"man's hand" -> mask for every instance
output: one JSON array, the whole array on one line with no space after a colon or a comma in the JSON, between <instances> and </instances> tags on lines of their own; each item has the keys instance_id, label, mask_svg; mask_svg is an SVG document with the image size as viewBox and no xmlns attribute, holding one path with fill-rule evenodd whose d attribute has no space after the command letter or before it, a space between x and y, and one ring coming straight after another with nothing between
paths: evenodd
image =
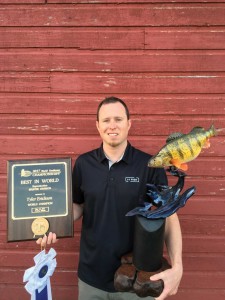
<instances>
[{"instance_id":1,"label":"man's hand","mask_svg":"<svg viewBox=\"0 0 225 300\"><path fill-rule=\"evenodd\" d=\"M53 243L53 244L57 242L58 240L55 233L50 232L47 237L47 235L43 235L45 236L43 238L39 238L36 242L37 244L41 245L42 248L46 248L47 243L49 245Z\"/></svg>"},{"instance_id":2,"label":"man's hand","mask_svg":"<svg viewBox=\"0 0 225 300\"><path fill-rule=\"evenodd\" d=\"M164 271L154 275L150 277L150 281L151 279L152 281L162 279L164 282L164 289L162 293L159 297L155 298L155 300L163 300L167 298L169 296L174 295L177 293L178 289L182 276L183 272L183 268L180 266L178 267L174 267L170 269L168 269Z\"/></svg>"}]
</instances>

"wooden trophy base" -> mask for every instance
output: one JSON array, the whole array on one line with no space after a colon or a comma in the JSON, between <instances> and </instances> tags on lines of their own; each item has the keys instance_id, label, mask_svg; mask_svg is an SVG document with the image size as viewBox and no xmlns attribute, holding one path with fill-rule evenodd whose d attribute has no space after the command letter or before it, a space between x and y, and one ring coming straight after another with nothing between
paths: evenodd
<instances>
[{"instance_id":1,"label":"wooden trophy base","mask_svg":"<svg viewBox=\"0 0 225 300\"><path fill-rule=\"evenodd\" d=\"M121 258L121 265L115 273L114 282L115 289L120 292L131 292L135 293L140 297L145 297L149 296L154 297L158 297L162 292L164 288L164 284L162 280L152 281L150 279L151 276L155 274L165 270L171 268L171 267L165 258L162 258L162 265L160 269L156 271L152 272L148 272L140 270L137 270L133 263L133 257L131 252L130 254L126 255Z\"/></svg>"}]
</instances>

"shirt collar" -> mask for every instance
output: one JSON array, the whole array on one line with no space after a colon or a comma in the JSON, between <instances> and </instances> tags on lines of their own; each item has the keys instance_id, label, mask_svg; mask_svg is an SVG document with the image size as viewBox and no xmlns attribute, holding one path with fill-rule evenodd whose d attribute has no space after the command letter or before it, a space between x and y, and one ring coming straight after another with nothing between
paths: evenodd
<instances>
[{"instance_id":1,"label":"shirt collar","mask_svg":"<svg viewBox=\"0 0 225 300\"><path fill-rule=\"evenodd\" d=\"M128 141L128 143L123 156L121 160L122 161L123 161L128 164L131 163L132 159L132 147L130 143ZM104 153L103 148L103 144L101 144L100 148L98 150L97 154L99 162L101 162L101 163L105 161L105 160L109 161L108 160Z\"/></svg>"}]
</instances>

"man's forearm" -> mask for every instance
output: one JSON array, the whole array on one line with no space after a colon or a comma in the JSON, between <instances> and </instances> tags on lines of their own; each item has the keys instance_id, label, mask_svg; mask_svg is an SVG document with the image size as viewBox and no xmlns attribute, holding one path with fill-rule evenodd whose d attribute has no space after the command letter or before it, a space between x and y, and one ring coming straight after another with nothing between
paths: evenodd
<instances>
[{"instance_id":1,"label":"man's forearm","mask_svg":"<svg viewBox=\"0 0 225 300\"><path fill-rule=\"evenodd\" d=\"M78 220L83 214L83 204L79 204L73 203L73 213L74 221Z\"/></svg>"},{"instance_id":2,"label":"man's forearm","mask_svg":"<svg viewBox=\"0 0 225 300\"><path fill-rule=\"evenodd\" d=\"M173 267L177 266L182 268L182 238L180 224L177 214L173 214L173 215L167 218L166 220L165 237L165 241L167 248L168 253L171 261L172 267Z\"/></svg>"}]
</instances>

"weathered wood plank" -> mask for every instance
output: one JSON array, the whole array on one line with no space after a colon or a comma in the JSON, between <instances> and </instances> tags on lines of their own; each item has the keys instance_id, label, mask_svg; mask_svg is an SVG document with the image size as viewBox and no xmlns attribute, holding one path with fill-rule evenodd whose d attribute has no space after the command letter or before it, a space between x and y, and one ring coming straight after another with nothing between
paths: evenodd
<instances>
[{"instance_id":1,"label":"weathered wood plank","mask_svg":"<svg viewBox=\"0 0 225 300\"><path fill-rule=\"evenodd\" d=\"M134 93L132 94L141 93L225 93L225 73L176 73L170 74L154 73L148 74L150 73L131 74L127 73L119 74L115 73L105 74L90 74L62 73L64 74L53 72L55 73L51 73L51 91L54 93L81 93L84 91L87 93L113 93L111 94L120 93ZM23 82L32 93L32 87L29 87L29 82ZM16 87L13 86L8 89L17 91ZM45 91L39 90L41 92Z\"/></svg>"},{"instance_id":2,"label":"weathered wood plank","mask_svg":"<svg viewBox=\"0 0 225 300\"><path fill-rule=\"evenodd\" d=\"M214 253L210 254L202 254L200 255L195 253L183 254L183 259L184 267L185 271L207 271L209 270L218 272L225 271L225 260L223 254ZM13 265L16 268L22 268L26 269L33 264L33 258L35 254L34 251L29 252L27 249L25 254L24 251L10 251L0 250L1 258L1 267L5 268L9 268ZM78 259L79 255L73 251L73 253L66 252L68 253L59 252L57 256L57 268L60 268L69 270L73 270L77 269L78 265Z\"/></svg>"},{"instance_id":3,"label":"weathered wood plank","mask_svg":"<svg viewBox=\"0 0 225 300\"><path fill-rule=\"evenodd\" d=\"M74 270L65 270L67 271L60 269L56 269L51 279L51 283L53 286L56 285L70 286L77 285L77 272ZM20 268L15 268L14 270L10 269L11 270L5 269L1 269L1 274L0 283L10 284L14 284L16 283L19 285L24 285L22 279L23 281L23 275L25 270ZM32 265L30 266L33 266L33 262ZM36 253L33 254L36 255Z\"/></svg>"},{"instance_id":4,"label":"weathered wood plank","mask_svg":"<svg viewBox=\"0 0 225 300\"><path fill-rule=\"evenodd\" d=\"M173 296L173 300L197 300L201 299L208 300L215 300L215 294L217 300L224 300L225 294L225 290L223 289L194 289L193 288L189 289L184 289L180 288L177 295ZM26 300L31 299L29 295L25 290L23 285L3 284L5 285L0 285L0 292L4 300L5 299L13 299L14 296L17 295L19 300L20 299ZM53 285L52 293L55 300L77 300L77 286L69 286Z\"/></svg>"},{"instance_id":5,"label":"weathered wood plank","mask_svg":"<svg viewBox=\"0 0 225 300\"><path fill-rule=\"evenodd\" d=\"M192 178L187 177L186 180L186 184L185 188L187 189L190 187L195 186L196 188L196 194L198 197L209 196L213 196L224 197L225 193L225 178L223 177L203 178L205 179L196 177L198 178L190 177ZM1 175L0 178L2 182L2 184L0 187L0 193L6 193L7 191L7 180L6 176Z\"/></svg>"},{"instance_id":6,"label":"weathered wood plank","mask_svg":"<svg viewBox=\"0 0 225 300\"><path fill-rule=\"evenodd\" d=\"M0 148L0 155L8 155L10 158L13 155L27 155L27 157L31 155L36 156L42 155L51 156L61 155L74 157L84 152L90 151L92 149L98 148L101 142L99 136L89 136L91 135L84 136L78 135L80 136L51 135L41 136L43 135L38 136L38 148L36 142L37 136L33 135L21 136L22 135L15 136L17 135L6 136L2 135L4 136L0 136L0 141L2 146ZM165 143L165 137L157 136L153 137L153 136L144 137L146 136L138 136L132 137L132 136L128 139L134 146L139 148L144 151L151 154L155 154ZM218 156L224 157L224 137L217 137L219 136L213 138L213 141L209 150L201 153L201 157L213 157ZM196 162L190 162L194 164Z\"/></svg>"},{"instance_id":7,"label":"weathered wood plank","mask_svg":"<svg viewBox=\"0 0 225 300\"><path fill-rule=\"evenodd\" d=\"M225 290L223 289L211 289L205 288L201 289L197 288L195 289L193 288L189 289L185 289L179 288L178 293L177 295L173 296L173 299L176 300L197 300L201 299L208 300L215 300L215 296L217 300L223 300L225 296Z\"/></svg>"},{"instance_id":8,"label":"weathered wood plank","mask_svg":"<svg viewBox=\"0 0 225 300\"><path fill-rule=\"evenodd\" d=\"M21 299L26 300L30 300L30 294L25 291L24 285L19 284L19 286L17 283L13 284L2 283L2 285L0 282L0 292L2 299L13 299L14 296L14 299L16 294L18 300ZM22 272L21 275L22 276L23 276ZM10 274L12 272L11 270Z\"/></svg>"},{"instance_id":9,"label":"weathered wood plank","mask_svg":"<svg viewBox=\"0 0 225 300\"><path fill-rule=\"evenodd\" d=\"M199 272L193 271L195 272L188 272L184 273L183 279L181 283L181 288L190 288L201 289L206 287L209 289L224 289L224 272ZM59 285L68 286L77 285L77 276L75 271L71 271L67 270L66 272L63 270L56 270L51 280L52 286ZM17 283L22 284L22 280L24 272L24 270L17 269L13 272L8 270L3 269L1 272L4 279L4 283L9 284L13 284Z\"/></svg>"},{"instance_id":10,"label":"weathered wood plank","mask_svg":"<svg viewBox=\"0 0 225 300\"><path fill-rule=\"evenodd\" d=\"M225 205L225 201L223 197L211 196L201 196L193 196L193 197L189 199L184 208L179 210L179 215L208 215L215 216L213 215L223 216L224 214ZM185 187L184 185L184 189L185 191Z\"/></svg>"},{"instance_id":11,"label":"weathered wood plank","mask_svg":"<svg viewBox=\"0 0 225 300\"><path fill-rule=\"evenodd\" d=\"M33 241L24 241L6 243L7 239L6 235L7 233L3 231L0 231L0 247L2 250L11 251L11 250L16 251L16 250L21 251L27 251L25 250L38 252L40 250L40 246L36 244L35 240ZM68 252L70 251L78 253L80 244L79 242L80 240L80 225L77 221L74 226L74 229L76 229L75 233L73 238L67 238L59 239L59 243L58 241L54 246L54 250L55 249L57 253L60 253L61 251ZM79 227L79 232L78 229L78 225Z\"/></svg>"},{"instance_id":12,"label":"weathered wood plank","mask_svg":"<svg viewBox=\"0 0 225 300\"><path fill-rule=\"evenodd\" d=\"M199 253L200 256L202 252L203 253L224 253L225 241L223 235L218 236L216 235L206 235L202 236L198 234L194 235L195 234L185 234L183 231L183 253L188 255L190 253ZM54 245L55 250L56 248L57 253L61 251L69 252L70 251L74 252L79 252L80 231L81 225L81 221L79 221L74 223L74 229L75 231L74 238L67 238L62 240L60 239L58 243ZM2 250L20 250L38 251L40 247L36 245L34 241L16 242L6 243L7 238L6 237L6 231L0 231L0 246Z\"/></svg>"},{"instance_id":13,"label":"weathered wood plank","mask_svg":"<svg viewBox=\"0 0 225 300\"><path fill-rule=\"evenodd\" d=\"M139 72L187 72L198 71L221 72L225 71L225 51L212 50L198 51L167 51L163 50L153 51L110 51L85 51L66 49L68 50L56 49L41 49L37 50L29 49L6 49L0 51L0 71L34 72L53 71L62 72L66 71L75 72L117 72L121 73L128 72L134 73ZM90 39L86 38L87 42Z\"/></svg>"},{"instance_id":14,"label":"weathered wood plank","mask_svg":"<svg viewBox=\"0 0 225 300\"><path fill-rule=\"evenodd\" d=\"M89 136L84 137L80 139L80 137L53 136L38 136L38 146L37 148L36 137L35 135L33 136L28 136L27 138L20 136L1 136L1 142L0 153L10 155L14 154L23 155L28 155L32 154L37 155L50 155L54 156L59 154L63 154L66 156L73 156L92 149L99 147L101 141L99 137Z\"/></svg>"},{"instance_id":15,"label":"weathered wood plank","mask_svg":"<svg viewBox=\"0 0 225 300\"><path fill-rule=\"evenodd\" d=\"M196 191L195 195L200 197L203 196L219 196L224 197L225 193L225 178L223 177L216 177L210 178L212 177L205 178L197 177L191 176L193 177L188 177L186 178L185 187L187 189L190 187L194 186L196 187Z\"/></svg>"},{"instance_id":16,"label":"weathered wood plank","mask_svg":"<svg viewBox=\"0 0 225 300\"><path fill-rule=\"evenodd\" d=\"M225 227L224 220L224 216L213 216L215 217L209 216L196 216L192 215L188 216L180 215L179 214L182 231L184 235L192 235L192 236L196 235L204 237L204 236L209 237L218 236L216 237L221 237L224 235ZM192 253L194 250L193 248Z\"/></svg>"},{"instance_id":17,"label":"weathered wood plank","mask_svg":"<svg viewBox=\"0 0 225 300\"><path fill-rule=\"evenodd\" d=\"M21 4L19 5L24 4L45 4L47 0L1 0L1 4L11 4L9 5L16 4ZM65 0L60 0L63 1Z\"/></svg>"},{"instance_id":18,"label":"weathered wood plank","mask_svg":"<svg viewBox=\"0 0 225 300\"><path fill-rule=\"evenodd\" d=\"M216 253L216 248L214 253L202 253L200 256L199 253L193 253L183 254L183 260L184 268L185 272L190 271L205 271L207 272L208 270L217 272L218 271L225 271L225 259L223 254L222 253L220 254Z\"/></svg>"},{"instance_id":19,"label":"weathered wood plank","mask_svg":"<svg viewBox=\"0 0 225 300\"><path fill-rule=\"evenodd\" d=\"M112 50L119 49L126 49L130 50L135 49L149 49L153 50L166 49L183 49L187 51L189 49L225 49L223 41L225 36L225 31L223 27L219 28L215 27L204 28L172 28L164 27L147 29L129 28L124 29L112 27L110 28L104 28L92 27L87 29L73 28L46 28L38 27L32 28L28 27L12 28L0 28L0 34L2 37L0 44L2 48L6 47L29 48L43 47L47 48L52 47L59 47L76 48L80 50L89 49L108 49ZM208 64L207 62L204 66L206 68Z\"/></svg>"},{"instance_id":20,"label":"weathered wood plank","mask_svg":"<svg viewBox=\"0 0 225 300\"><path fill-rule=\"evenodd\" d=\"M0 43L0 47L8 48L21 47L41 48L43 47L47 48L52 47L59 48L75 48L80 50L87 49L144 49L144 29L132 28L120 29L122 28L97 28L99 27L85 29L77 28L62 28L64 27L51 28L33 27L21 28L15 27L17 28L0 28L0 33L1 37Z\"/></svg>"},{"instance_id":21,"label":"weathered wood plank","mask_svg":"<svg viewBox=\"0 0 225 300\"><path fill-rule=\"evenodd\" d=\"M24 287L24 285L8 284L0 284L0 292L2 299L4 299L11 300L15 298L15 295L17 295L17 300L30 300L30 294L27 293ZM52 296L54 300L72 300L70 299L77 300L77 295L78 293L76 285L72 286L64 286L57 284L59 285L55 285L52 289Z\"/></svg>"},{"instance_id":22,"label":"weathered wood plank","mask_svg":"<svg viewBox=\"0 0 225 300\"><path fill-rule=\"evenodd\" d=\"M49 75L48 73L35 73L37 72L29 73L16 73L10 72L6 73L2 72L1 74L0 72L0 92L4 91L12 92L10 91L25 92L27 93L32 91L35 92L50 92L50 88Z\"/></svg>"},{"instance_id":23,"label":"weathered wood plank","mask_svg":"<svg viewBox=\"0 0 225 300\"><path fill-rule=\"evenodd\" d=\"M96 119L94 116L90 116L58 115L52 115L50 119L48 115L38 115L34 114L29 117L25 114L2 114L0 121L0 134L6 134L10 135L15 134L49 134L87 135L94 135L98 134L95 124ZM186 116L178 117L174 116L170 120L168 117L160 116L134 116L132 119L132 126L130 131L130 135L135 136L149 136L150 134L155 136L164 135L169 136L172 132L177 132L178 128L180 132L187 133L191 131L194 126L201 126L207 129L211 128L209 127L214 123L216 128L225 128L225 117L210 117ZM223 138L225 134L222 130L219 134L218 138ZM163 123L165 127L159 126ZM161 146L162 146L166 143L164 142Z\"/></svg>"},{"instance_id":24,"label":"weathered wood plank","mask_svg":"<svg viewBox=\"0 0 225 300\"><path fill-rule=\"evenodd\" d=\"M135 3L133 4L142 3L162 3L162 0L140 0L142 1L136 0L98 0L97 2L98 4L113 3L119 3L117 4L126 3ZM96 2L92 0L47 0L48 3L53 3L66 4L64 3L73 4L88 3L88 4ZM219 0L182 0L183 1L181 2L194 3L215 3L220 2L218 3L222 3L225 1ZM164 0L163 3L180 3L181 1L181 0ZM15 2L20 0L2 0L5 1L11 1ZM28 1L30 0L26 0L24 1Z\"/></svg>"},{"instance_id":25,"label":"weathered wood plank","mask_svg":"<svg viewBox=\"0 0 225 300\"><path fill-rule=\"evenodd\" d=\"M0 233L1 231L4 237L5 234L5 242L7 242L6 231L7 233L7 216L5 212L4 213L0 213L0 218L1 216L0 223ZM75 236L79 238L79 236L77 236L77 233L80 233L81 227L81 222L79 221L74 224L74 228ZM33 241L33 245L32 249L35 248L36 245L38 249L41 247L37 246ZM15 242L18 244L23 243L21 242ZM69 249L64 249L67 250ZM28 241L27 243L29 243Z\"/></svg>"},{"instance_id":26,"label":"weathered wood plank","mask_svg":"<svg viewBox=\"0 0 225 300\"><path fill-rule=\"evenodd\" d=\"M203 196L192 196L188 201L185 207L180 209L179 212L180 215L197 215L202 216L200 215L222 216L224 215L225 203L225 201L223 197L215 196L209 196L205 195ZM3 194L0 194L0 213L2 212L6 212L7 210L7 195ZM184 185L184 192L186 188Z\"/></svg>"},{"instance_id":27,"label":"weathered wood plank","mask_svg":"<svg viewBox=\"0 0 225 300\"><path fill-rule=\"evenodd\" d=\"M59 93L83 93L84 91L87 93L109 93L113 94L122 93L136 94L145 93L158 93L162 94L167 93L212 93L225 93L225 73L220 72L218 73L213 72L203 73L174 73L170 74L154 73L140 73L136 74L124 73L123 74L113 73L108 74L102 73L87 73L89 74L79 73L37 72L22 72L24 73L16 72L0 72L0 92L33 92L42 93L46 92Z\"/></svg>"},{"instance_id":28,"label":"weathered wood plank","mask_svg":"<svg viewBox=\"0 0 225 300\"><path fill-rule=\"evenodd\" d=\"M132 119L135 115L163 115L171 117L178 115L182 116L189 115L195 116L214 115L225 115L225 94L159 94L138 95L122 94L115 95L124 100L128 104ZM66 115L70 114L83 115L96 115L97 107L100 101L111 94L106 95L96 94L92 95L84 94L57 94L45 93L41 94L31 93L0 93L0 113L13 114L17 113L22 114L24 113L29 114L32 110L37 114L61 114Z\"/></svg>"},{"instance_id":29,"label":"weathered wood plank","mask_svg":"<svg viewBox=\"0 0 225 300\"><path fill-rule=\"evenodd\" d=\"M225 227L225 218L224 216L220 216L188 215L179 215L183 234L190 235L197 235L201 236L207 235L205 236L211 237L216 236L221 237L224 235ZM6 221L7 217L5 213L1 213L0 216L1 216L0 223L1 227L0 227L3 232L7 230L7 223ZM80 230L80 223L77 223L75 227L77 232ZM1 186L1 193L5 193L5 187ZM3 184L4 183L5 185L5 179L4 181L1 177L2 183Z\"/></svg>"},{"instance_id":30,"label":"weathered wood plank","mask_svg":"<svg viewBox=\"0 0 225 300\"><path fill-rule=\"evenodd\" d=\"M180 4L168 3L166 4L144 4L140 5L136 4L123 4L119 5L111 4L99 8L99 5L93 4L88 5L83 4L71 5L48 5L43 6L37 5L28 6L23 5L17 6L6 6L4 5L0 6L0 14L1 26L62 26L137 26L218 26L225 25L225 4L192 4L184 3Z\"/></svg>"},{"instance_id":31,"label":"weathered wood plank","mask_svg":"<svg viewBox=\"0 0 225 300\"><path fill-rule=\"evenodd\" d=\"M0 156L1 161L0 164L0 174L3 174L7 172L7 161L12 160L20 160L33 159L31 160L40 159L44 159L56 157L54 155L52 156L51 154L41 155L26 155L28 154L22 155L15 154L13 155L8 155ZM65 154L59 154L58 153L57 158L65 158ZM75 160L77 157L77 155L76 155L72 157L72 165L74 164ZM68 154L67 157L70 157ZM0 206L1 208L1 204L0 202ZM1 198L1 194L0 196Z\"/></svg>"},{"instance_id":32,"label":"weathered wood plank","mask_svg":"<svg viewBox=\"0 0 225 300\"><path fill-rule=\"evenodd\" d=\"M223 165L224 163L224 157L217 157L216 151L214 157L210 156L210 153L204 153L204 152L200 154L198 158L193 161L188 163L188 169L187 174L190 176L195 176L193 177L199 176L208 177L212 176L213 177L223 177L224 175ZM8 155L0 156L1 157L0 168L0 174L6 174L7 165L7 161L10 160L18 160L47 158L51 158L53 156L49 154L43 155L33 155L29 154L29 156L25 154L26 155L21 155L15 154L13 155ZM72 155L72 164L74 164L75 160L77 157L77 155ZM57 157L65 157L65 154L59 154L61 155L57 155ZM44 143L39 145L42 147L46 146ZM222 213L224 213L218 209L215 211ZM27 139L23 141L26 143ZM200 205L200 202L199 204L196 205ZM82 144L82 139L81 142ZM207 207L206 210L207 212Z\"/></svg>"},{"instance_id":33,"label":"weathered wood plank","mask_svg":"<svg viewBox=\"0 0 225 300\"><path fill-rule=\"evenodd\" d=\"M185 50L192 49L224 49L225 46L223 41L225 37L225 31L223 27L219 28L218 27L202 28L191 28L193 27L186 28L178 27L170 28L145 28L145 49L181 49Z\"/></svg>"},{"instance_id":34,"label":"weathered wood plank","mask_svg":"<svg viewBox=\"0 0 225 300\"><path fill-rule=\"evenodd\" d=\"M0 250L1 260L1 267L8 268L13 265L16 268L22 268L26 269L27 268L33 264L33 258L36 253L33 251L26 250L26 252L25 253L22 249L20 250L11 251L9 250ZM64 252L60 251L57 256L57 268L64 268L69 270L73 270L77 269L78 265L78 263L79 253L75 252L76 251L68 252ZM217 264L218 259L214 257L214 263ZM220 265L220 269L218 269L218 271L223 268L221 264ZM35 240L34 243L34 249L35 247Z\"/></svg>"},{"instance_id":35,"label":"weathered wood plank","mask_svg":"<svg viewBox=\"0 0 225 300\"><path fill-rule=\"evenodd\" d=\"M193 186L193 185L196 186L197 192L196 190L196 195L201 196L201 195L220 196L224 197L225 195L225 183L223 179L220 179L218 176L218 180L215 176L212 180L210 179L206 179L202 184L202 179L198 179L193 177L194 178L190 180L190 185ZM206 189L205 185L209 185Z\"/></svg>"},{"instance_id":36,"label":"weathered wood plank","mask_svg":"<svg viewBox=\"0 0 225 300\"><path fill-rule=\"evenodd\" d=\"M85 4L83 3L91 4L96 2L97 1L89 0L1 0L1 4L40 4L48 3L57 4ZM96 4L115 3L120 3L118 4L125 3L135 3L133 4L140 3L138 0L98 0ZM191 0L193 1L187 0L182 0L182 2L201 3L212 3L223 2L225 1L217 0ZM160 0L141 0L141 3L162 3L162 1ZM175 3L180 2L180 0L165 0L164 3Z\"/></svg>"},{"instance_id":37,"label":"weathered wood plank","mask_svg":"<svg viewBox=\"0 0 225 300\"><path fill-rule=\"evenodd\" d=\"M212 289L220 289L224 290L224 283L222 278L224 277L224 272L216 272L212 271L204 272L200 272L196 271L192 272L188 271L190 272L184 272L184 275L182 279L180 287L183 288L191 288L200 290L205 288Z\"/></svg>"},{"instance_id":38,"label":"weathered wood plank","mask_svg":"<svg viewBox=\"0 0 225 300\"><path fill-rule=\"evenodd\" d=\"M203 253L224 253L225 241L223 235L218 236L216 235L206 235L202 236L198 234L194 235L195 234L185 234L183 231L183 253L188 255L190 253L199 253L200 256L202 252ZM67 238L62 240L60 239L58 243L53 246L57 252L63 251L68 252L66 251L79 252L80 230L81 226L80 221L74 223L74 229L75 231L74 238ZM27 251L25 250L34 251L38 251L40 247L36 245L34 241L16 242L6 243L7 238L6 237L6 231L0 231L0 248L3 250L20 250Z\"/></svg>"},{"instance_id":39,"label":"weathered wood plank","mask_svg":"<svg viewBox=\"0 0 225 300\"><path fill-rule=\"evenodd\" d=\"M196 253L200 253L199 256L202 253L224 253L225 241L223 236L219 236L215 235L213 236L203 235L205 236L197 235L191 235L183 234L183 253L190 253L194 252Z\"/></svg>"},{"instance_id":40,"label":"weathered wood plank","mask_svg":"<svg viewBox=\"0 0 225 300\"><path fill-rule=\"evenodd\" d=\"M223 158L219 158L215 157L217 156L216 150L213 155L209 157L205 158L201 152L200 156L197 159L193 161L188 164L188 169L187 174L190 176L213 176L215 177L224 176L224 172L223 168L224 162L224 156ZM210 155L210 153L207 154ZM211 152L209 149L208 150Z\"/></svg>"},{"instance_id":41,"label":"weathered wood plank","mask_svg":"<svg viewBox=\"0 0 225 300\"><path fill-rule=\"evenodd\" d=\"M33 253L40 250L34 241L6 243L7 182L6 163L8 159L18 159L71 156L74 162L79 154L99 146L100 142L95 126L95 114L97 106L103 95L120 94L129 105L134 118L130 141L137 147L147 152L156 153L165 142L166 135L178 129L186 133L194 126L198 125L208 127L213 123L218 127L225 127L225 78L224 74L225 2L196 0L190 1L128 0L100 0L96 3L90 0L11 0L2 0L0 7L0 69L2 77L0 81L0 232L0 291L2 299L28 299L22 280L25 268L31 266ZM225 267L224 252L225 242L224 237L225 177L223 172L225 132L211 140L211 148L202 153L198 159L190 163L185 187L196 185L196 194L179 213L183 235L184 275L179 293L173 299L184 300L223 300L225 295L224 282L224 271ZM75 238L61 241L55 245L58 256L58 267L51 281L53 288L53 299L58 300L77 300L77 268L81 222L74 224Z\"/></svg>"}]
</instances>

